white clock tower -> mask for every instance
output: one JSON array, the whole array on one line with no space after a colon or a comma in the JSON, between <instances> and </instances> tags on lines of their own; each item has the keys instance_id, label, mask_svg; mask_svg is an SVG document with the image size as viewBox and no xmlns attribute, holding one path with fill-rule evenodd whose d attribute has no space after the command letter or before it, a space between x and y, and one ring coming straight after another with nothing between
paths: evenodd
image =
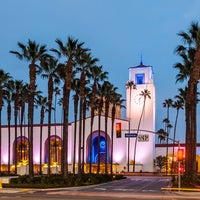
<instances>
[{"instance_id":1,"label":"white clock tower","mask_svg":"<svg viewBox=\"0 0 200 200\"><path fill-rule=\"evenodd\" d=\"M133 168L129 171L138 171L142 170L144 172L153 172L153 165L155 142L155 133L154 135L155 129L155 89L153 81L153 75L152 66L145 66L141 61L140 65L133 67L129 67L129 79L126 85L126 98L127 102L126 107L126 116L129 121L129 125L128 129L130 133L136 136L137 133L137 137L132 137L128 138L128 163L132 164Z\"/></svg>"}]
</instances>

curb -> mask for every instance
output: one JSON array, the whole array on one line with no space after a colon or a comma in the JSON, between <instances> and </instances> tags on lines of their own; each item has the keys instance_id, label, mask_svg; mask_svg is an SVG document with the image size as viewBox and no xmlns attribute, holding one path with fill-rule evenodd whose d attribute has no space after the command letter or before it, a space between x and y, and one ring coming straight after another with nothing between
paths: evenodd
<instances>
[{"instance_id":1,"label":"curb","mask_svg":"<svg viewBox=\"0 0 200 200\"><path fill-rule=\"evenodd\" d=\"M190 188L172 188L168 187L166 188L161 188L162 191L182 191L185 192L183 191L188 192L200 192L200 189Z\"/></svg>"}]
</instances>

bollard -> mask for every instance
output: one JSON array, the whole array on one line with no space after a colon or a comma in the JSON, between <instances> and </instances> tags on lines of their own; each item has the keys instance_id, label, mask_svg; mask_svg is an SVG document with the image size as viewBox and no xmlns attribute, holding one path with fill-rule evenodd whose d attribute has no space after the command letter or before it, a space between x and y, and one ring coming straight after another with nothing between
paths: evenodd
<instances>
[{"instance_id":1,"label":"bollard","mask_svg":"<svg viewBox=\"0 0 200 200\"><path fill-rule=\"evenodd\" d=\"M2 187L2 181L0 179L0 190Z\"/></svg>"}]
</instances>

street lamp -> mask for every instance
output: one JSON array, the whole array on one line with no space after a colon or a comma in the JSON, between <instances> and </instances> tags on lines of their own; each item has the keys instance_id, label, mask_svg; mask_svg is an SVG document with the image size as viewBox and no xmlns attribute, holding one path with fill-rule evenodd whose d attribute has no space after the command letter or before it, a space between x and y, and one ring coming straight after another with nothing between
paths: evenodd
<instances>
[{"instance_id":1,"label":"street lamp","mask_svg":"<svg viewBox=\"0 0 200 200\"><path fill-rule=\"evenodd\" d=\"M180 164L182 160L183 162L183 158L184 150L180 148L180 144L178 141L177 159L178 163L178 187L180 192L181 182L181 167Z\"/></svg>"}]
</instances>

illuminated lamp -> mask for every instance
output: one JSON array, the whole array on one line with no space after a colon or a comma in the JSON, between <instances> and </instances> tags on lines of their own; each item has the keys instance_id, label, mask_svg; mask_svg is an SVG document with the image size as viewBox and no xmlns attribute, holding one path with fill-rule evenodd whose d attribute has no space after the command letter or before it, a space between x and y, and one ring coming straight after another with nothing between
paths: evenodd
<instances>
[{"instance_id":1,"label":"illuminated lamp","mask_svg":"<svg viewBox=\"0 0 200 200\"><path fill-rule=\"evenodd\" d=\"M121 138L121 123L116 123L116 138Z\"/></svg>"},{"instance_id":2,"label":"illuminated lamp","mask_svg":"<svg viewBox=\"0 0 200 200\"><path fill-rule=\"evenodd\" d=\"M179 148L177 152L177 161L183 161L184 150Z\"/></svg>"}]
</instances>

